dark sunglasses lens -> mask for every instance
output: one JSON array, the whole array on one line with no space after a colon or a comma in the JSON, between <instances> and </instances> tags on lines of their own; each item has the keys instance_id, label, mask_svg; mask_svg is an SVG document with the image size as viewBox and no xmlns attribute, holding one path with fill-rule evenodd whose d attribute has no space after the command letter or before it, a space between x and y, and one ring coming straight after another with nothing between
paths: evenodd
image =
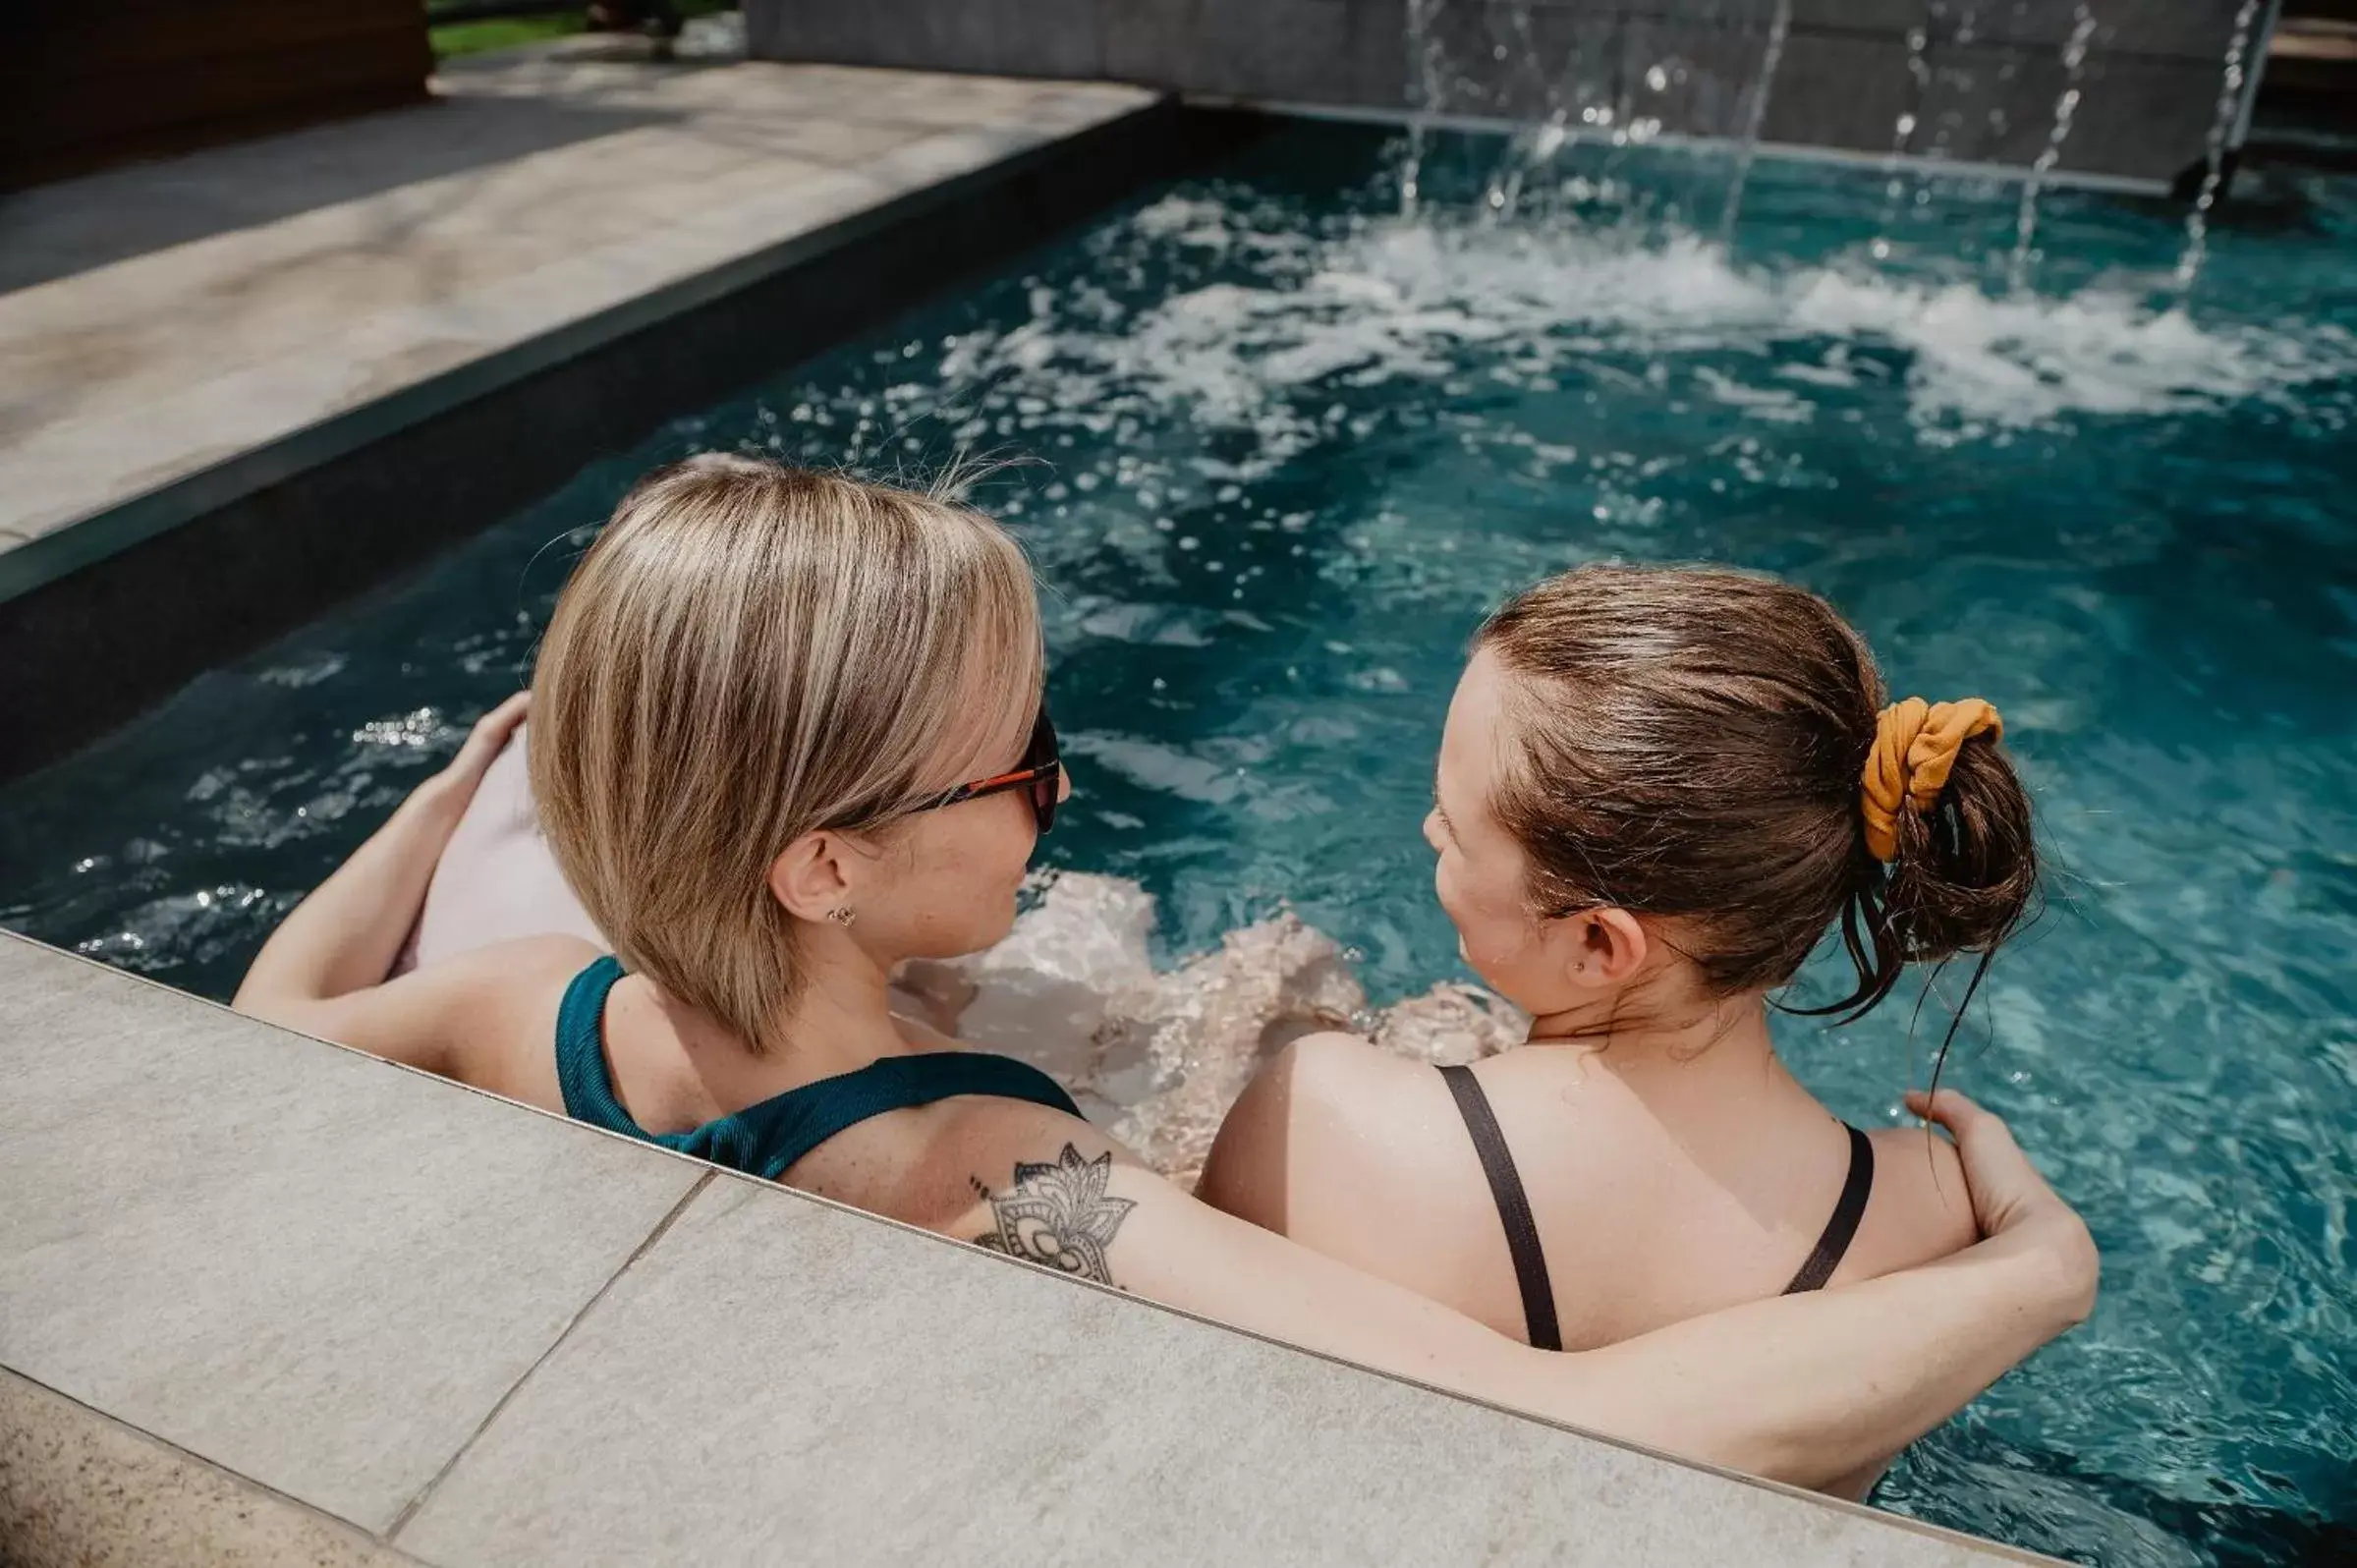
<instances>
[{"instance_id":1,"label":"dark sunglasses lens","mask_svg":"<svg viewBox=\"0 0 2357 1568\"><path fill-rule=\"evenodd\" d=\"M1042 706L1038 716L1025 754L1020 764L1025 769L1037 768L1058 760L1059 756L1057 735L1046 711Z\"/></svg>"},{"instance_id":2,"label":"dark sunglasses lens","mask_svg":"<svg viewBox=\"0 0 2357 1568\"><path fill-rule=\"evenodd\" d=\"M1031 792L1038 833L1043 835L1052 829L1060 801L1062 771L1058 768L1033 781ZM1041 707L1025 760L1026 768L1046 767L1061 761L1058 739L1046 709Z\"/></svg>"}]
</instances>

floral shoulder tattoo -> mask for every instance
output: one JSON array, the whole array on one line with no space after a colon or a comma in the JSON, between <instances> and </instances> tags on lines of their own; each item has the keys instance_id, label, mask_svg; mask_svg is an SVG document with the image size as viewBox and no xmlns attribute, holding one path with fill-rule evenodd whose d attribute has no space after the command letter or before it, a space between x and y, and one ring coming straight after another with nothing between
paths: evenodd
<instances>
[{"instance_id":1,"label":"floral shoulder tattoo","mask_svg":"<svg viewBox=\"0 0 2357 1568\"><path fill-rule=\"evenodd\" d=\"M1114 1284L1106 1254L1134 1202L1106 1196L1113 1160L1109 1151L1092 1159L1081 1156L1074 1146L1066 1143L1057 1161L1016 1164L1012 1190L996 1194L977 1180L976 1191L989 1203L997 1228L974 1239L975 1245L1102 1283Z\"/></svg>"}]
</instances>

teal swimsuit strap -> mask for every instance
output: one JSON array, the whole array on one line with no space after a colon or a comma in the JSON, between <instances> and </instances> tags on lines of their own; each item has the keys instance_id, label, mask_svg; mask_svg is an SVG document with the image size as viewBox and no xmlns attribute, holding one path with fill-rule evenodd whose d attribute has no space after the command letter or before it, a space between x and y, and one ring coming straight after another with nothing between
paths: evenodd
<instances>
[{"instance_id":1,"label":"teal swimsuit strap","mask_svg":"<svg viewBox=\"0 0 2357 1568\"><path fill-rule=\"evenodd\" d=\"M556 1033L556 1063L565 1111L572 1118L610 1131L645 1137L613 1092L602 1039L602 1014L610 989L626 974L618 959L609 954L597 958L571 980L561 1003Z\"/></svg>"},{"instance_id":2,"label":"teal swimsuit strap","mask_svg":"<svg viewBox=\"0 0 2357 1568\"><path fill-rule=\"evenodd\" d=\"M769 1180L838 1134L877 1115L959 1096L974 1095L1028 1101L1080 1118L1079 1109L1059 1085L1035 1067L1004 1055L960 1049L882 1058L862 1069L825 1079L777 1095L683 1136L691 1140L709 1133L710 1148L688 1150Z\"/></svg>"},{"instance_id":3,"label":"teal swimsuit strap","mask_svg":"<svg viewBox=\"0 0 2357 1568\"><path fill-rule=\"evenodd\" d=\"M1080 1110L1063 1089L1038 1069L1009 1057L977 1051L951 1050L882 1058L862 1069L802 1086L682 1134L649 1134L635 1122L613 1092L602 1040L602 1014L607 995L624 971L610 954L595 961L573 979L560 1008L556 1043L558 1074L566 1111L578 1120L772 1180L830 1138L873 1116L966 1094L1024 1100L1080 1118Z\"/></svg>"}]
</instances>

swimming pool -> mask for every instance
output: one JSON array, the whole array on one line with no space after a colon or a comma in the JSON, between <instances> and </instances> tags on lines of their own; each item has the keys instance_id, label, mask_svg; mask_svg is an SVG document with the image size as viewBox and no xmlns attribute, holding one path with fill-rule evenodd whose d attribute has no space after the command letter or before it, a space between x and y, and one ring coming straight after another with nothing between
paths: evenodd
<instances>
[{"instance_id":1,"label":"swimming pool","mask_svg":"<svg viewBox=\"0 0 2357 1568\"><path fill-rule=\"evenodd\" d=\"M1466 636L1508 588L1584 558L1712 559L1778 571L1829 594L1872 638L1900 691L1992 697L2036 789L2059 872L2055 913L1998 965L1950 1073L2003 1111L2093 1224L2108 1264L2098 1316L1912 1452L1877 1498L1884 1507L2106 1564L2281 1560L2345 1551L2357 1519L2357 196L2346 183L2284 179L2214 243L2187 313L2173 310L2176 216L2104 197L2049 196L2023 292L2012 292L2016 193L1809 165L1754 169L1732 258L1712 245L1728 169L1699 154L1572 149L1524 178L1511 215L1486 201L1495 147L1450 140L1433 148L1417 221L1398 217L1393 143L1374 132L1301 126L1207 176L1158 190L1003 277L668 428L410 581L222 672L83 756L0 793L0 923L208 995L225 996L267 928L457 740L451 722L514 687L568 560L631 477L655 461L713 445L922 476L962 448L1032 460L987 476L979 494L1021 531L1046 582L1052 698L1082 791L1044 859L1139 881L1157 899L1159 955L1173 961L1285 906L1342 942L1378 1002L1458 975L1418 832L1441 715ZM1844 1032L1784 1021L1796 1069L1852 1119L1888 1115L1936 1037L1897 1007Z\"/></svg>"}]
</instances>

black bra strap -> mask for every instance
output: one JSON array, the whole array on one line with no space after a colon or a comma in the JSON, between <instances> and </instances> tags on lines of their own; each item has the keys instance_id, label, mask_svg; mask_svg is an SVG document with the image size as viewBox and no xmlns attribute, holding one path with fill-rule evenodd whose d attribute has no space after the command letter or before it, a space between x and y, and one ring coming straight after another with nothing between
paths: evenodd
<instances>
[{"instance_id":1,"label":"black bra strap","mask_svg":"<svg viewBox=\"0 0 2357 1568\"><path fill-rule=\"evenodd\" d=\"M1834 1272L1855 1235L1871 1195L1875 1165L1872 1145L1866 1134L1845 1124L1850 1143L1850 1162L1844 1185L1833 1213L1808 1260L1785 1289L1784 1295L1819 1290Z\"/></svg>"},{"instance_id":2,"label":"black bra strap","mask_svg":"<svg viewBox=\"0 0 2357 1568\"><path fill-rule=\"evenodd\" d=\"M1559 1351L1562 1347L1551 1288L1536 1224L1524 1190L1488 1101L1469 1067L1448 1064L1439 1068L1463 1117L1486 1174L1503 1228L1521 1295L1529 1344L1543 1350Z\"/></svg>"}]
</instances>

